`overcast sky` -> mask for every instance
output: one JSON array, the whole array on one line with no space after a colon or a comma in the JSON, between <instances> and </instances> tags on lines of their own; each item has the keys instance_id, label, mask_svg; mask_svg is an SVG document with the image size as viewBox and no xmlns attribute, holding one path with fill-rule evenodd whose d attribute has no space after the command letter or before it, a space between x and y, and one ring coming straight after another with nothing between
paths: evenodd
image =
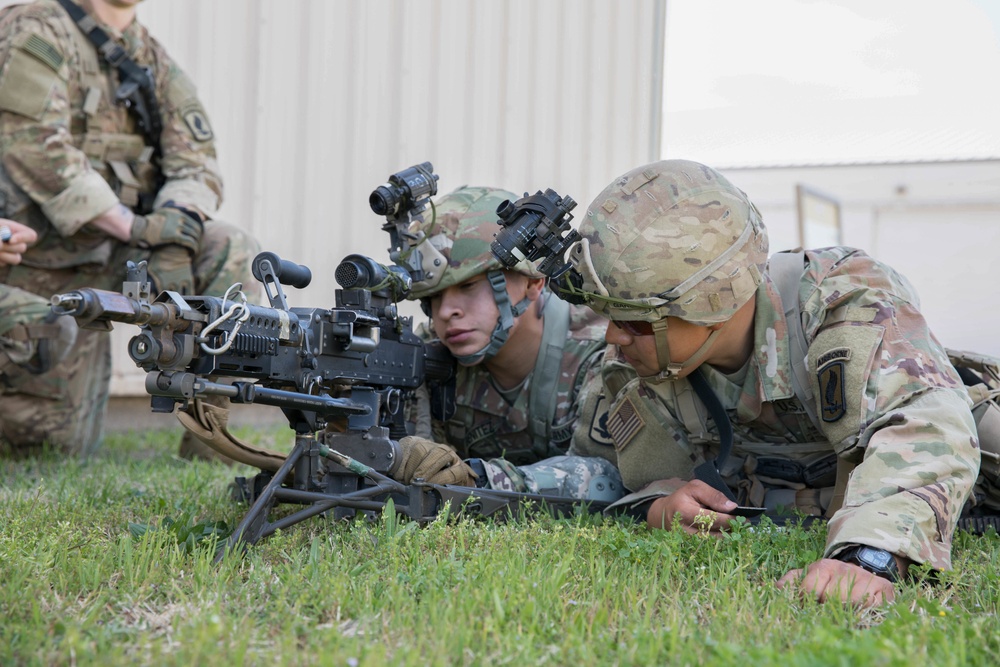
<instances>
[{"instance_id":1,"label":"overcast sky","mask_svg":"<svg viewBox=\"0 0 1000 667\"><path fill-rule=\"evenodd\" d=\"M665 157L694 159L718 166L766 164L1000 157L1000 0L667 0L663 143Z\"/></svg>"}]
</instances>

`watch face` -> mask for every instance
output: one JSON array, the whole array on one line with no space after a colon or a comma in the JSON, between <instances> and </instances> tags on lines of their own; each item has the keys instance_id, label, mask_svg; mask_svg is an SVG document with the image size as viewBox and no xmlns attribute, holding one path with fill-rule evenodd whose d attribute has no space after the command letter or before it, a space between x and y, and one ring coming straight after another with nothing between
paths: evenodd
<instances>
[{"instance_id":1,"label":"watch face","mask_svg":"<svg viewBox=\"0 0 1000 667\"><path fill-rule=\"evenodd\" d=\"M880 571L886 571L890 569L894 558L892 554L884 550L867 547L863 547L858 552L857 556L858 560Z\"/></svg>"}]
</instances>

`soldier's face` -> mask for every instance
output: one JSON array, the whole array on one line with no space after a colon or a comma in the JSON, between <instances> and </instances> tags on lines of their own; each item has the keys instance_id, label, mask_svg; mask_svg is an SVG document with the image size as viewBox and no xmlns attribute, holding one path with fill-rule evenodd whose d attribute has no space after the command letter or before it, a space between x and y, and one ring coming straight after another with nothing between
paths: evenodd
<instances>
[{"instance_id":1,"label":"soldier's face","mask_svg":"<svg viewBox=\"0 0 1000 667\"><path fill-rule=\"evenodd\" d=\"M608 343L619 347L628 362L641 377L656 375L662 368L656 352L655 338L651 331L647 334L631 333L613 321L609 321L605 338ZM668 317L667 337L671 361L677 363L683 363L692 357L713 332L710 327L700 326L672 317ZM681 371L680 377L690 374L694 367Z\"/></svg>"},{"instance_id":2,"label":"soldier's face","mask_svg":"<svg viewBox=\"0 0 1000 667\"><path fill-rule=\"evenodd\" d=\"M468 355L477 353L487 345L498 321L499 313L491 286L485 274L481 274L462 283L449 287L430 298L432 323L436 334L447 348L455 355ZM525 297L528 279L520 274L504 272L511 304L516 304Z\"/></svg>"}]
</instances>

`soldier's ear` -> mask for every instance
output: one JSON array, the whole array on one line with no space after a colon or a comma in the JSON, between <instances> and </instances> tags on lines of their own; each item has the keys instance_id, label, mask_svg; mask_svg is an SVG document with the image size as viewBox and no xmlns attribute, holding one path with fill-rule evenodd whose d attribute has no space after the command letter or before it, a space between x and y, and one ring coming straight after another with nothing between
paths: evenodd
<instances>
[{"instance_id":1,"label":"soldier's ear","mask_svg":"<svg viewBox=\"0 0 1000 667\"><path fill-rule=\"evenodd\" d=\"M545 286L546 280L545 278L528 278L526 290L526 297L533 301L538 299Z\"/></svg>"}]
</instances>

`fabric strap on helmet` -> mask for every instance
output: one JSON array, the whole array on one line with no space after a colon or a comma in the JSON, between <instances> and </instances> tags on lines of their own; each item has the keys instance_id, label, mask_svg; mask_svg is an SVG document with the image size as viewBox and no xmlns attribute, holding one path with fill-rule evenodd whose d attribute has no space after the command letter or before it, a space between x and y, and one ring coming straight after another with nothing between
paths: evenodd
<instances>
[{"instance_id":1,"label":"fabric strap on helmet","mask_svg":"<svg viewBox=\"0 0 1000 667\"><path fill-rule=\"evenodd\" d=\"M668 319L663 318L652 323L653 332L658 363L662 369L657 375L642 378L648 382L656 383L667 380L673 381L679 379L679 375L683 370L700 364L707 355L721 332L721 328L713 331L707 339L689 359L681 363L674 362L670 360L669 346L667 337Z\"/></svg>"},{"instance_id":2,"label":"fabric strap on helmet","mask_svg":"<svg viewBox=\"0 0 1000 667\"><path fill-rule=\"evenodd\" d=\"M470 355L456 356L457 361L464 365L474 365L494 357L506 341L515 318L522 315L532 301L526 297L512 307L506 288L506 280L502 270L492 270L487 272L486 276L492 288L495 301L499 311L497 325L491 335L489 343L479 351Z\"/></svg>"}]
</instances>

